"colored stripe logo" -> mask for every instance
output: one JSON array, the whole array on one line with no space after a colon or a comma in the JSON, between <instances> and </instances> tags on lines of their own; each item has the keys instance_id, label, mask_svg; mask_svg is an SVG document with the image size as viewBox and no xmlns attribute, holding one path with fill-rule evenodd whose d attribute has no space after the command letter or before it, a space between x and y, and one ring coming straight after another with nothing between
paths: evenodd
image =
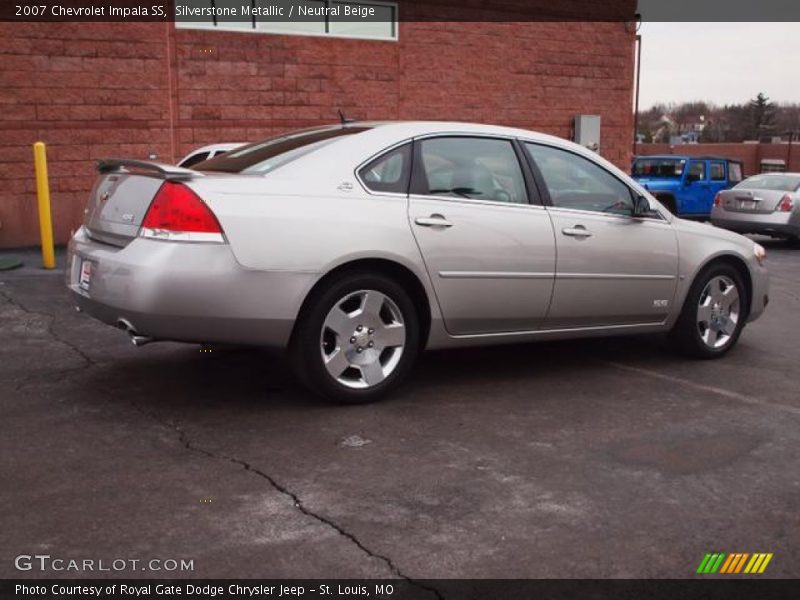
<instances>
[{"instance_id":1,"label":"colored stripe logo","mask_svg":"<svg viewBox=\"0 0 800 600\"><path fill-rule=\"evenodd\" d=\"M719 553L706 553L696 571L699 574L762 574L773 557L773 553Z\"/></svg>"}]
</instances>

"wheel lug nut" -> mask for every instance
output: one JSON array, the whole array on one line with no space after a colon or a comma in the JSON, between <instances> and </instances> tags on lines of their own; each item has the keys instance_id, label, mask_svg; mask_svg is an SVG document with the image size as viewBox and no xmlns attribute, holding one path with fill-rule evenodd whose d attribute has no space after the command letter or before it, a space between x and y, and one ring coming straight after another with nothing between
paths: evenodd
<instances>
[{"instance_id":1,"label":"wheel lug nut","mask_svg":"<svg viewBox=\"0 0 800 600\"><path fill-rule=\"evenodd\" d=\"M359 348L358 346L356 350L357 352L358 353L362 353L363 349L363 348L359 346Z\"/></svg>"},{"instance_id":2,"label":"wheel lug nut","mask_svg":"<svg viewBox=\"0 0 800 600\"><path fill-rule=\"evenodd\" d=\"M375 330L371 328L368 331L368 332L371 336L373 334Z\"/></svg>"},{"instance_id":3,"label":"wheel lug nut","mask_svg":"<svg viewBox=\"0 0 800 600\"><path fill-rule=\"evenodd\" d=\"M354 336L350 338L350 343L353 344L356 342L356 337Z\"/></svg>"},{"instance_id":4,"label":"wheel lug nut","mask_svg":"<svg viewBox=\"0 0 800 600\"><path fill-rule=\"evenodd\" d=\"M363 330L363 326L362 325L358 325L356 329L356 330L360 332L361 331Z\"/></svg>"},{"instance_id":5,"label":"wheel lug nut","mask_svg":"<svg viewBox=\"0 0 800 600\"><path fill-rule=\"evenodd\" d=\"M368 343L368 347L371 348L374 346L374 342L371 341Z\"/></svg>"}]
</instances>

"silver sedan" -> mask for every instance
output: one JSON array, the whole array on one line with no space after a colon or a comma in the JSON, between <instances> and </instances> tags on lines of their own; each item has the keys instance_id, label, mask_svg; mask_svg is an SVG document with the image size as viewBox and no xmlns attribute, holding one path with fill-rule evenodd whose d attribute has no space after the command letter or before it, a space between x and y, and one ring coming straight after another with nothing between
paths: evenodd
<instances>
[{"instance_id":1,"label":"silver sedan","mask_svg":"<svg viewBox=\"0 0 800 600\"><path fill-rule=\"evenodd\" d=\"M708 225L676 219L630 177L591 151L558 138L519 129L459 123L401 122L397 123L354 123L299 131L240 148L189 169L135 160L102 160L83 224L70 242L67 284L78 309L126 331L137 346L156 340L264 345L287 348L298 377L317 393L345 403L368 402L384 394L406 378L422 349L623 334L669 332L678 349L700 358L719 358L734 346L746 323L761 315L769 298L764 248L746 238Z\"/></svg>"},{"instance_id":2,"label":"silver sedan","mask_svg":"<svg viewBox=\"0 0 800 600\"><path fill-rule=\"evenodd\" d=\"M795 242L800 240L800 173L770 173L752 176L729 190L723 191L716 196L710 219L713 224L723 228L742 233L755 233L787 238Z\"/></svg>"}]
</instances>

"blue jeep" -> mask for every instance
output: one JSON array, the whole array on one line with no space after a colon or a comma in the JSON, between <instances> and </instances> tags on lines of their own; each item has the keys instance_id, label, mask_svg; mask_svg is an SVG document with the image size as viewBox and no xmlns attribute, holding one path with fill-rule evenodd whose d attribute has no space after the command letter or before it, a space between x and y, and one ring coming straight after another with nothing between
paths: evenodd
<instances>
[{"instance_id":1,"label":"blue jeep","mask_svg":"<svg viewBox=\"0 0 800 600\"><path fill-rule=\"evenodd\" d=\"M658 155L660 156L640 156L635 159L632 168L632 175L640 183L674 214L681 217L696 218L709 218L716 194L720 191L731 188L743 179L742 162L722 157L700 156Z\"/></svg>"}]
</instances>

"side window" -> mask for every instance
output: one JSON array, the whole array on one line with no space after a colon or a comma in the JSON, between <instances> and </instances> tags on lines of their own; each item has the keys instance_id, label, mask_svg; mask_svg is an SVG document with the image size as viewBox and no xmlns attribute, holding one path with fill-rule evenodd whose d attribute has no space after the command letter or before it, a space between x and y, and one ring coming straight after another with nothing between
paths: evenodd
<instances>
[{"instance_id":1,"label":"side window","mask_svg":"<svg viewBox=\"0 0 800 600\"><path fill-rule=\"evenodd\" d=\"M359 176L367 188L373 191L380 192L400 193L405 194L407 191L410 172L411 152L411 143L407 143L380 156L369 163L358 172Z\"/></svg>"},{"instance_id":2,"label":"side window","mask_svg":"<svg viewBox=\"0 0 800 600\"><path fill-rule=\"evenodd\" d=\"M729 181L736 183L740 182L743 178L742 167L741 163L732 162L728 163L729 177Z\"/></svg>"},{"instance_id":3,"label":"side window","mask_svg":"<svg viewBox=\"0 0 800 600\"><path fill-rule=\"evenodd\" d=\"M545 181L553 206L563 208L624 215L633 215L633 197L629 188L612 174L590 160L568 151L542 145L527 143L526 148L539 169Z\"/></svg>"},{"instance_id":4,"label":"side window","mask_svg":"<svg viewBox=\"0 0 800 600\"><path fill-rule=\"evenodd\" d=\"M490 138L456 137L441 137L422 140L420 144L420 168L415 167L415 174L412 188L414 193L424 195L437 195L509 203L526 204L528 200L524 179L518 158L510 141Z\"/></svg>"},{"instance_id":5,"label":"side window","mask_svg":"<svg viewBox=\"0 0 800 600\"><path fill-rule=\"evenodd\" d=\"M201 152L191 156L184 161L179 166L186 168L190 168L195 165L208 159L209 157L209 152Z\"/></svg>"},{"instance_id":6,"label":"side window","mask_svg":"<svg viewBox=\"0 0 800 600\"><path fill-rule=\"evenodd\" d=\"M701 161L691 161L689 166L689 170L687 174L687 179L690 181L700 181L705 180L705 162Z\"/></svg>"},{"instance_id":7,"label":"side window","mask_svg":"<svg viewBox=\"0 0 800 600\"><path fill-rule=\"evenodd\" d=\"M726 181L724 163L720 162L711 162L710 167L710 179L713 181Z\"/></svg>"}]
</instances>

